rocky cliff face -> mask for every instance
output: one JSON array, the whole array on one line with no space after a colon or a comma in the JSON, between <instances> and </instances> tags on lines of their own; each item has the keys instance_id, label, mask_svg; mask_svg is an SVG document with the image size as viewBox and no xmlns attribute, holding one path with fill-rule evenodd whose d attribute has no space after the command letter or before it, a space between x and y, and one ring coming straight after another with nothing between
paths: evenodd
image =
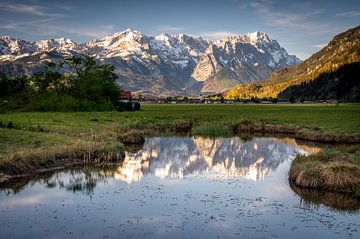
<instances>
[{"instance_id":1,"label":"rocky cliff face","mask_svg":"<svg viewBox=\"0 0 360 239\"><path fill-rule=\"evenodd\" d=\"M192 75L197 80L204 81L202 91L221 92L229 89L239 84L241 84L264 80L269 77L274 70L294 65L301 61L296 57L288 54L284 48L282 48L276 40L271 40L265 33L255 32L237 36L233 36L215 42L210 45L195 68Z\"/></svg>"},{"instance_id":2,"label":"rocky cliff face","mask_svg":"<svg viewBox=\"0 0 360 239\"><path fill-rule=\"evenodd\" d=\"M155 37L145 35L136 30L127 29L127 30L82 44L78 44L68 39L63 38L30 42L13 38L6 36L0 37L0 70L4 72L22 74L31 74L41 69L44 63L48 61L61 61L71 56L87 54L94 57L101 62L114 65L119 79L119 83L124 89L147 95L188 95L195 96L203 92L211 92L218 93L226 90L238 84L266 79L274 70L300 63L299 59L288 54L275 40L271 40L265 33L258 32L229 37L219 41L210 41L197 37L193 37L183 34L175 35L161 34Z\"/></svg>"},{"instance_id":3,"label":"rocky cliff face","mask_svg":"<svg viewBox=\"0 0 360 239\"><path fill-rule=\"evenodd\" d=\"M348 69L353 69L349 72L354 74L358 71L355 69L360 61L360 26L358 26L335 36L328 45L307 59L303 62L292 67L277 70L265 81L261 82L256 85L240 85L232 89L226 93L226 97L231 98L249 98L253 96L260 98L264 98L271 97L276 98L282 92L291 87L300 86L298 90L303 90L303 96L307 96L310 99L322 99L337 98L343 100L340 96L346 95L351 98L355 97L357 100L358 90L356 86L356 80L351 79L347 80L345 75L349 76ZM313 93L305 92L310 83L316 86ZM286 60L279 58L279 65L281 68ZM338 82L341 78L345 81ZM321 90L326 92L317 92ZM334 90L331 88L338 88Z\"/></svg>"}]
</instances>

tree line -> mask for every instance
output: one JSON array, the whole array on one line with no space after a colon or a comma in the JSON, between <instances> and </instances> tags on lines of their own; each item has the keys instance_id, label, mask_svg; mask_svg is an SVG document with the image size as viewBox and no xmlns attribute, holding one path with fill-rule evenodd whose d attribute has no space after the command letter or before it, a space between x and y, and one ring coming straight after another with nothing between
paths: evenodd
<instances>
[{"instance_id":1,"label":"tree line","mask_svg":"<svg viewBox=\"0 0 360 239\"><path fill-rule=\"evenodd\" d=\"M58 64L47 62L42 70L30 76L10 76L0 72L0 109L3 111L10 110L33 111L102 111L115 109L115 102L119 99L120 91L116 83L117 76L114 72L114 67L106 64L98 64L93 57L73 57Z\"/></svg>"}]
</instances>

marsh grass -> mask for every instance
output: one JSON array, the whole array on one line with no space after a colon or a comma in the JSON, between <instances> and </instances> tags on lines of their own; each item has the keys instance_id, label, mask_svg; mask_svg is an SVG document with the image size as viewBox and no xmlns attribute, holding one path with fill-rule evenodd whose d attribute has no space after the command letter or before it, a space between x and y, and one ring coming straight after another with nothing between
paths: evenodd
<instances>
[{"instance_id":1,"label":"marsh grass","mask_svg":"<svg viewBox=\"0 0 360 239\"><path fill-rule=\"evenodd\" d=\"M192 134L195 135L207 137L221 137L219 136L225 137L229 137L233 135L231 130L229 127L221 125L217 125L205 124L203 125L195 126L192 131Z\"/></svg>"},{"instance_id":2,"label":"marsh grass","mask_svg":"<svg viewBox=\"0 0 360 239\"><path fill-rule=\"evenodd\" d=\"M64 167L78 165L87 165L100 166L119 161L123 158L123 148L122 144L113 142L101 142L103 143L88 141L77 141L77 142L69 144L53 147L32 149L24 151L17 151L8 155L8 158L0 162L0 172L8 175L25 174L29 174L58 167Z\"/></svg>"},{"instance_id":3,"label":"marsh grass","mask_svg":"<svg viewBox=\"0 0 360 239\"><path fill-rule=\"evenodd\" d=\"M171 124L170 129L172 131L178 133L187 133L191 132L191 131L193 127L193 123L192 121L182 120L176 120Z\"/></svg>"},{"instance_id":4,"label":"marsh grass","mask_svg":"<svg viewBox=\"0 0 360 239\"><path fill-rule=\"evenodd\" d=\"M356 190L355 193L356 191L356 196L360 198L360 184L356 185Z\"/></svg>"},{"instance_id":5,"label":"marsh grass","mask_svg":"<svg viewBox=\"0 0 360 239\"><path fill-rule=\"evenodd\" d=\"M334 147L330 149L325 149L314 155L305 156L303 155L299 155L293 160L289 174L289 180L298 186L312 188L323 188L329 190L340 191L355 192L360 182L360 168L359 153L360 145L354 145L356 146L344 147Z\"/></svg>"},{"instance_id":6,"label":"marsh grass","mask_svg":"<svg viewBox=\"0 0 360 239\"><path fill-rule=\"evenodd\" d=\"M89 141L102 146L108 142L119 143L117 139L118 135L134 129L140 130L148 135L171 134L190 131L195 134L211 137L224 136L231 136L233 129L235 125L250 125L261 131L271 130L282 131L296 127L305 128L311 133L319 134L323 133L345 135L360 135L360 104L339 105L338 107L325 105L212 105L144 105L140 111L132 112L118 112L114 111L102 112L14 112L0 114L0 122L2 122L0 129L0 162L16 159L11 155L20 154L25 158L35 158L31 154L38 155L40 160L42 155L61 155L61 151L66 155L67 149L76 151L77 142L82 142L86 145ZM353 156L348 156L350 164L359 161L359 153L347 152ZM249 138L252 134L246 134ZM78 149L82 153L80 145ZM10 128L7 127L11 121Z\"/></svg>"},{"instance_id":7,"label":"marsh grass","mask_svg":"<svg viewBox=\"0 0 360 239\"><path fill-rule=\"evenodd\" d=\"M63 135L55 133L35 132L12 129L0 129L0 173L9 175L34 173L40 170L44 170L55 167L62 167L68 165L100 165L120 160L123 155L123 146L120 142L99 139L96 135L93 140L90 138L74 138L67 135Z\"/></svg>"}]
</instances>

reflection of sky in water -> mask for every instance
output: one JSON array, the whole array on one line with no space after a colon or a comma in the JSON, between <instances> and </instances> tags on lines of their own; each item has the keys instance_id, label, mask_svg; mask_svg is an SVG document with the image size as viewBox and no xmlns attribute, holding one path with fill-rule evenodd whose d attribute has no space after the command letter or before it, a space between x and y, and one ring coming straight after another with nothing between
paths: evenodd
<instances>
[{"instance_id":1,"label":"reflection of sky in water","mask_svg":"<svg viewBox=\"0 0 360 239\"><path fill-rule=\"evenodd\" d=\"M19 191L15 194L0 192L0 238L195 238L359 238L360 218L358 213L341 213L321 205L304 206L301 199L288 187L287 178L290 163L295 153L317 152L317 148L297 145L294 140L288 139L257 138L244 142L237 138L220 139L182 138L149 138L145 144L143 150L136 154L129 154L126 162L120 167L110 170L77 170L60 172L29 182L12 185Z\"/></svg>"},{"instance_id":2,"label":"reflection of sky in water","mask_svg":"<svg viewBox=\"0 0 360 239\"><path fill-rule=\"evenodd\" d=\"M257 180L262 179L272 171L276 169L283 162L294 158L297 153L304 154L308 153L306 150L296 145L294 140L286 139L293 144L281 142L281 140L270 138L256 138L245 142L238 137L230 138L221 138L215 139L196 137L160 137L147 139L142 150L136 153L127 152L125 160L116 173L115 178L125 181L129 183L141 180L144 175L153 175L162 178L182 178L188 175L199 175L204 174L208 176L212 175L216 177L226 179L233 176L241 176L248 179ZM316 151L316 148L311 149L307 148L312 152Z\"/></svg>"}]
</instances>

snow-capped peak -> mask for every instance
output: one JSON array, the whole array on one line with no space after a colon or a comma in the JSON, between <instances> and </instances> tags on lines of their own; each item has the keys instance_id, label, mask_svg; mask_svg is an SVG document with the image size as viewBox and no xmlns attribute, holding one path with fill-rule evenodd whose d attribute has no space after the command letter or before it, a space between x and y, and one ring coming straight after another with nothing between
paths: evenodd
<instances>
[{"instance_id":1,"label":"snow-capped peak","mask_svg":"<svg viewBox=\"0 0 360 239\"><path fill-rule=\"evenodd\" d=\"M261 42L263 43L266 42L270 43L271 41L267 34L263 32L258 31L254 32L245 34L243 35L247 37L250 39L250 43L254 43Z\"/></svg>"},{"instance_id":2,"label":"snow-capped peak","mask_svg":"<svg viewBox=\"0 0 360 239\"><path fill-rule=\"evenodd\" d=\"M148 62L155 61L158 65L160 60L172 67L179 66L183 69L197 63L204 54L215 54L218 59L225 65L233 60L242 61L255 64L256 63L268 66L275 69L281 67L297 63L298 59L294 56L289 56L285 49L280 46L277 41L271 40L267 34L259 31L238 35L229 36L222 40L214 41L208 41L204 40L200 37L194 37L183 34L177 34L171 35L164 33L154 37L144 35L139 31L129 28L123 31L78 45L70 39L62 38L29 42L12 38L7 36L0 37L0 55L8 55L5 59L14 59L24 54L35 54L40 52L53 51L57 51L67 54L88 54L102 60L115 57L123 59L127 61L134 61L146 64L151 64Z\"/></svg>"},{"instance_id":3,"label":"snow-capped peak","mask_svg":"<svg viewBox=\"0 0 360 239\"><path fill-rule=\"evenodd\" d=\"M160 41L168 41L172 38L169 34L165 33L162 33L154 38L157 40Z\"/></svg>"},{"instance_id":4,"label":"snow-capped peak","mask_svg":"<svg viewBox=\"0 0 360 239\"><path fill-rule=\"evenodd\" d=\"M217 45L220 45L225 42L230 42L233 44L238 43L236 42L246 43L253 44L251 45L266 44L271 43L272 41L268 36L266 33L258 31L254 32L240 35L233 35L229 36L222 40L215 41L216 46Z\"/></svg>"},{"instance_id":5,"label":"snow-capped peak","mask_svg":"<svg viewBox=\"0 0 360 239\"><path fill-rule=\"evenodd\" d=\"M136 30L134 30L129 28L125 30L120 32L117 32L109 36L104 37L99 40L105 40L110 41L113 39L120 39L124 41L135 41L142 37L142 33Z\"/></svg>"},{"instance_id":6,"label":"snow-capped peak","mask_svg":"<svg viewBox=\"0 0 360 239\"><path fill-rule=\"evenodd\" d=\"M40 51L48 51L55 50L64 51L73 50L77 48L78 46L75 42L69 39L67 39L63 37L60 38L47 40L42 40L36 41L33 43L37 48Z\"/></svg>"},{"instance_id":7,"label":"snow-capped peak","mask_svg":"<svg viewBox=\"0 0 360 239\"><path fill-rule=\"evenodd\" d=\"M176 35L176 36L180 42L184 42L187 37L188 39L188 36L184 34L180 34Z\"/></svg>"}]
</instances>

